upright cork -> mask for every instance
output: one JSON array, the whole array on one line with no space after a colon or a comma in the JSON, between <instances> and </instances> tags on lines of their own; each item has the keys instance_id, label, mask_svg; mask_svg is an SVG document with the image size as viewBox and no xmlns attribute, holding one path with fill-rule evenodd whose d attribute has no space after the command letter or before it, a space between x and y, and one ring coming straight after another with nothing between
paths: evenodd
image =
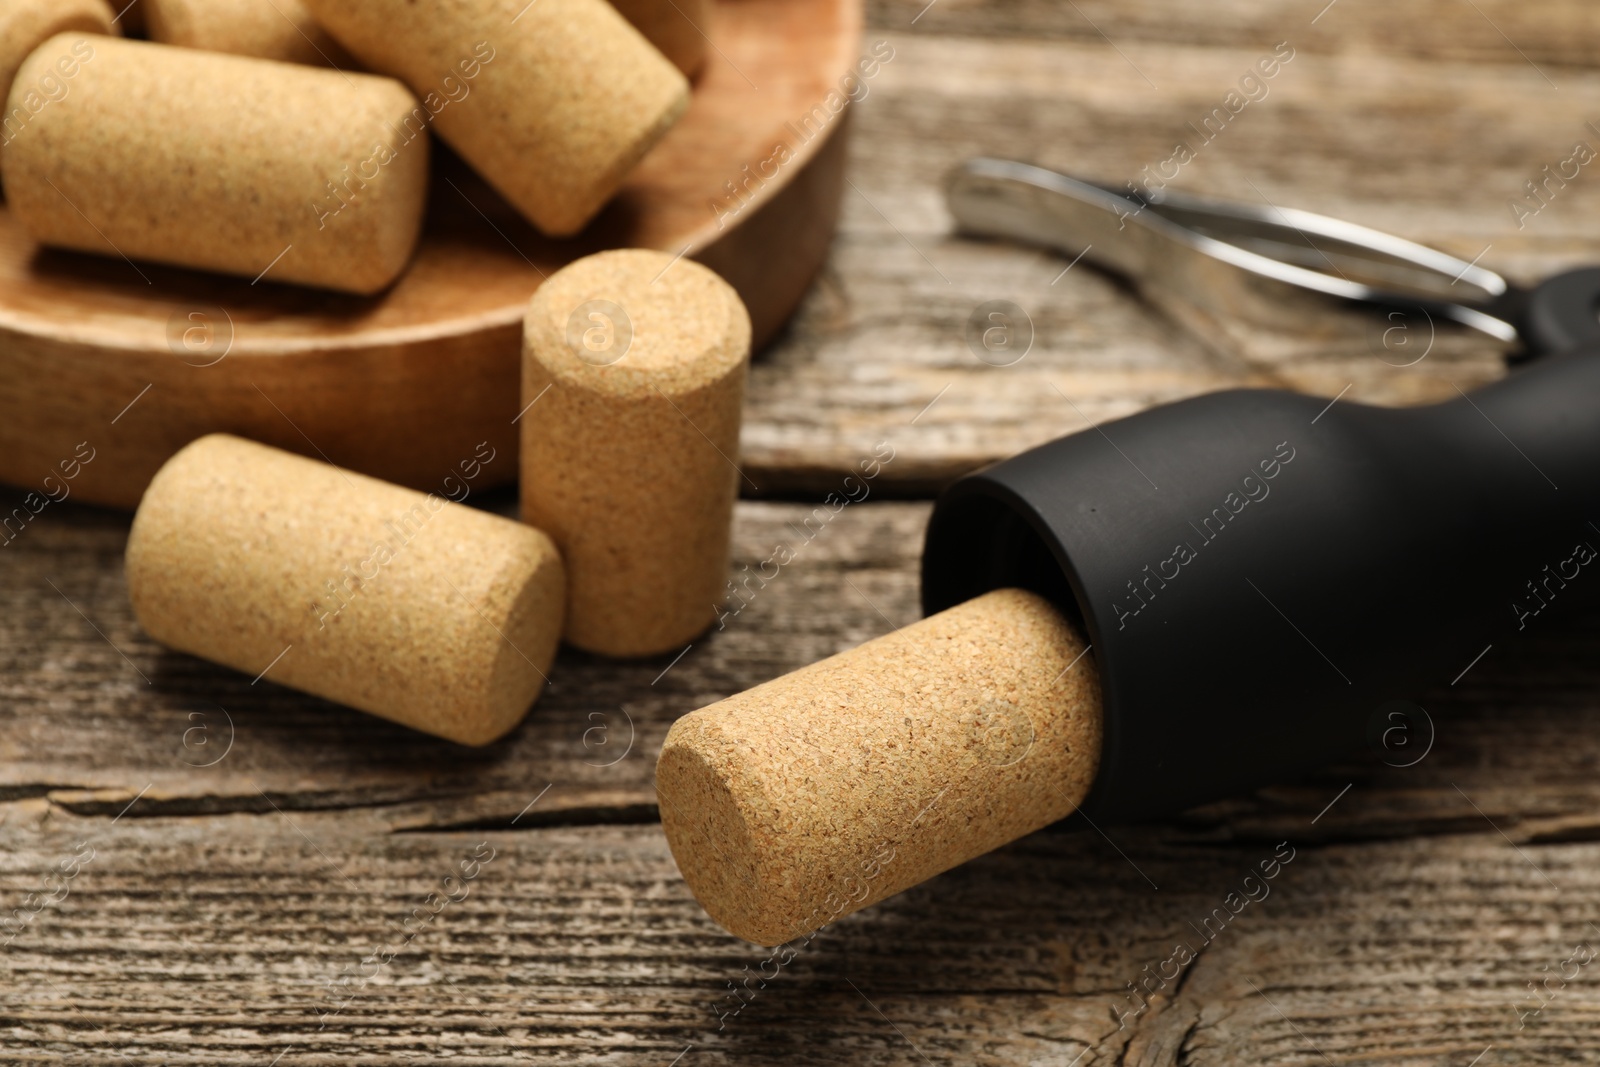
<instances>
[{"instance_id":1,"label":"upright cork","mask_svg":"<svg viewBox=\"0 0 1600 1067\"><path fill-rule=\"evenodd\" d=\"M1100 685L1082 638L1048 602L1033 593L1003 588L679 719L667 736L656 773L661 819L671 850L692 892L715 920L739 937L767 946L794 939L1072 813L1091 789L1101 747Z\"/></svg>"},{"instance_id":2,"label":"upright cork","mask_svg":"<svg viewBox=\"0 0 1600 1067\"><path fill-rule=\"evenodd\" d=\"M0 166L11 211L31 236L46 244L109 256L212 270L274 282L292 282L369 295L388 286L407 264L420 231L429 170L426 132L404 127L417 104L405 86L391 79L113 38L65 34L50 38L23 63L10 102L19 105L23 89L57 70L58 56L77 57L66 93L37 112L0 153Z\"/></svg>"},{"instance_id":3,"label":"upright cork","mask_svg":"<svg viewBox=\"0 0 1600 1067\"><path fill-rule=\"evenodd\" d=\"M25 59L41 44L57 34L76 31L88 34L108 35L117 32L113 12L104 0L0 0L0 101L7 101L15 78ZM34 114L70 90L68 70L77 67L76 59L70 53L55 57L40 73L40 82L25 85L15 105L8 105L3 123L0 127L0 142L5 142L18 135ZM14 109L17 105L23 109L19 115Z\"/></svg>"},{"instance_id":4,"label":"upright cork","mask_svg":"<svg viewBox=\"0 0 1600 1067\"><path fill-rule=\"evenodd\" d=\"M563 563L550 539L527 525L228 435L209 435L185 447L162 467L146 491L133 524L125 559L130 596L140 626L165 645L461 743L481 746L500 737L520 721L542 689L559 639L564 601Z\"/></svg>"},{"instance_id":5,"label":"upright cork","mask_svg":"<svg viewBox=\"0 0 1600 1067\"><path fill-rule=\"evenodd\" d=\"M612 4L636 29L686 76L691 78L704 66L709 42L710 0L611 0Z\"/></svg>"},{"instance_id":6,"label":"upright cork","mask_svg":"<svg viewBox=\"0 0 1600 1067\"><path fill-rule=\"evenodd\" d=\"M317 20L368 68L398 77L413 87L438 134L530 221L550 236L578 233L614 194L627 174L687 108L687 80L605 0L410 0L305 0Z\"/></svg>"},{"instance_id":7,"label":"upright cork","mask_svg":"<svg viewBox=\"0 0 1600 1067\"><path fill-rule=\"evenodd\" d=\"M355 65L349 56L313 18L301 0L143 0L149 36L154 41L191 48L311 65L347 69Z\"/></svg>"},{"instance_id":8,"label":"upright cork","mask_svg":"<svg viewBox=\"0 0 1600 1067\"><path fill-rule=\"evenodd\" d=\"M536 292L525 320L521 433L522 519L550 533L565 554L570 577L566 640L582 649L614 656L639 656L678 650L709 626L725 593L732 514L740 476L736 464L751 333L750 319L733 287L700 264L655 251L618 249L580 259L546 280Z\"/></svg>"}]
</instances>

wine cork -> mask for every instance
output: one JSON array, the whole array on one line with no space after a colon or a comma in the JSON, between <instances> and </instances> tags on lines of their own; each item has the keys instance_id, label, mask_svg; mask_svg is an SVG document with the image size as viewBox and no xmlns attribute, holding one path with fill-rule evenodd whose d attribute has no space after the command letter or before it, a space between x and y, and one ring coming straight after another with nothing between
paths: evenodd
<instances>
[{"instance_id":1,"label":"wine cork","mask_svg":"<svg viewBox=\"0 0 1600 1067\"><path fill-rule=\"evenodd\" d=\"M749 316L732 286L699 264L660 252L618 249L579 259L541 284L525 320L521 433L522 519L550 533L563 552L570 576L566 640L582 649L614 656L638 656L679 649L711 624L727 580L732 513L740 477L736 463L751 330Z\"/></svg>"},{"instance_id":2,"label":"wine cork","mask_svg":"<svg viewBox=\"0 0 1600 1067\"><path fill-rule=\"evenodd\" d=\"M403 85L390 79L113 38L66 35L53 36L24 62L10 100L15 106L22 88L51 72L61 54L79 59L66 93L31 116L25 129L6 144L0 162L11 210L27 232L42 243L136 261L144 260L366 294L385 289L404 269L420 232L428 174L428 138L401 126L417 103Z\"/></svg>"},{"instance_id":3,"label":"wine cork","mask_svg":"<svg viewBox=\"0 0 1600 1067\"><path fill-rule=\"evenodd\" d=\"M550 236L578 233L615 192L626 175L687 108L688 88L685 78L604 0L413 0L305 0L317 20L369 69L402 78L416 91L437 133L530 221Z\"/></svg>"},{"instance_id":4,"label":"wine cork","mask_svg":"<svg viewBox=\"0 0 1600 1067\"><path fill-rule=\"evenodd\" d=\"M0 101L8 101L13 82L24 61L41 43L58 34L73 31L105 35L118 32L113 23L114 13L104 0L0 0ZM20 132L30 116L28 108L50 100L65 83L65 70L74 65L70 54L53 58L64 62L61 69L41 72L41 76L50 75L44 83L24 86L24 93L16 104L8 104L0 141L7 141ZM14 106L24 107L23 115L13 114ZM34 100L28 99L27 92L34 93Z\"/></svg>"},{"instance_id":5,"label":"wine cork","mask_svg":"<svg viewBox=\"0 0 1600 1067\"><path fill-rule=\"evenodd\" d=\"M653 45L686 76L692 78L704 64L707 52L711 6L709 0L610 0L614 7Z\"/></svg>"},{"instance_id":6,"label":"wine cork","mask_svg":"<svg viewBox=\"0 0 1600 1067\"><path fill-rule=\"evenodd\" d=\"M563 563L549 537L523 524L239 438L218 434L195 440L164 464L146 491L131 530L126 559L129 593L138 622L154 639L170 647L461 743L484 745L516 726L542 689L559 639L564 601Z\"/></svg>"},{"instance_id":7,"label":"wine cork","mask_svg":"<svg viewBox=\"0 0 1600 1067\"><path fill-rule=\"evenodd\" d=\"M178 46L311 65L347 69L355 65L347 53L317 24L301 0L143 0L150 39Z\"/></svg>"},{"instance_id":8,"label":"wine cork","mask_svg":"<svg viewBox=\"0 0 1600 1067\"><path fill-rule=\"evenodd\" d=\"M1090 790L1101 748L1100 684L1082 638L1049 603L1032 592L998 590L681 718L668 733L656 772L661 819L672 852L692 892L715 920L739 937L767 946L796 938L1072 813Z\"/></svg>"}]
</instances>

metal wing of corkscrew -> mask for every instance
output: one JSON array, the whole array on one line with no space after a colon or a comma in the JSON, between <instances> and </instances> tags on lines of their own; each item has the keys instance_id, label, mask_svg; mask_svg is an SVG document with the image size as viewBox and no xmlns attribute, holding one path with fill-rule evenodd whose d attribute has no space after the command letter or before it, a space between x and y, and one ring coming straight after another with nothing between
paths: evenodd
<instances>
[{"instance_id":1,"label":"metal wing of corkscrew","mask_svg":"<svg viewBox=\"0 0 1600 1067\"><path fill-rule=\"evenodd\" d=\"M1205 199L1164 191L1146 198L1018 162L979 157L957 168L947 180L946 201L963 232L1045 246L1128 277L1142 288L1155 287L1214 313L1269 322L1305 313L1307 302L1332 299L1390 309L1403 309L1461 323L1509 345L1520 345L1536 355L1562 345L1527 335L1522 328L1531 295L1489 269L1393 235L1307 211ZM1600 335L1600 321L1589 307L1584 309Z\"/></svg>"}]
</instances>

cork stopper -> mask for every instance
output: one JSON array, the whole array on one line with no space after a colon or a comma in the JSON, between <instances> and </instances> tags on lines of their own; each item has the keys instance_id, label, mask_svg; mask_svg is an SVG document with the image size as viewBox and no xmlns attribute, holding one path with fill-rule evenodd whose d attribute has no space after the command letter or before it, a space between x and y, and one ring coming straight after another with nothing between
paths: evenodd
<instances>
[{"instance_id":1,"label":"cork stopper","mask_svg":"<svg viewBox=\"0 0 1600 1067\"><path fill-rule=\"evenodd\" d=\"M542 689L559 639L564 601L563 565L549 537L523 524L235 437L211 434L185 447L163 466L147 490L134 520L125 558L130 596L139 624L157 641L176 649L465 744L487 744L517 725ZM494 450L482 446L467 460L491 462Z\"/></svg>"},{"instance_id":2,"label":"cork stopper","mask_svg":"<svg viewBox=\"0 0 1600 1067\"><path fill-rule=\"evenodd\" d=\"M8 204L29 235L46 244L109 256L220 271L257 280L300 283L368 295L385 288L403 271L420 233L428 174L428 138L401 125L418 104L404 86L391 79L114 38L64 34L48 39L22 64L7 111L23 105L25 87L60 71L66 92L30 115L0 153ZM70 60L70 75L59 65L63 56Z\"/></svg>"},{"instance_id":3,"label":"cork stopper","mask_svg":"<svg viewBox=\"0 0 1600 1067\"><path fill-rule=\"evenodd\" d=\"M668 733L657 768L657 788L665 836L689 887L714 920L738 936L765 946L784 943L1072 813L1090 790L1101 748L1100 683L1082 639L1050 603L1032 593L1008 588L993 592L681 718Z\"/></svg>"},{"instance_id":4,"label":"cork stopper","mask_svg":"<svg viewBox=\"0 0 1600 1067\"><path fill-rule=\"evenodd\" d=\"M712 8L709 0L610 0L615 8L653 45L687 77L693 78L706 61L709 37L709 24Z\"/></svg>"},{"instance_id":5,"label":"cork stopper","mask_svg":"<svg viewBox=\"0 0 1600 1067\"><path fill-rule=\"evenodd\" d=\"M580 231L617 190L625 176L683 113L688 102L688 81L605 0L474 0L468 3L445 0L305 0L317 20L368 68L403 79L418 93L437 133L529 220L547 234L564 237Z\"/></svg>"},{"instance_id":6,"label":"cork stopper","mask_svg":"<svg viewBox=\"0 0 1600 1067\"><path fill-rule=\"evenodd\" d=\"M550 533L565 555L570 577L566 640L583 649L613 656L639 656L679 649L710 625L725 591L733 507L740 477L736 464L751 332L749 316L734 289L705 266L653 250L616 250L580 259L542 283L525 319L521 435L522 519Z\"/></svg>"},{"instance_id":7,"label":"cork stopper","mask_svg":"<svg viewBox=\"0 0 1600 1067\"><path fill-rule=\"evenodd\" d=\"M148 33L152 40L177 46L317 66L327 66L349 70L355 62L313 18L301 0L142 0Z\"/></svg>"},{"instance_id":8,"label":"cork stopper","mask_svg":"<svg viewBox=\"0 0 1600 1067\"><path fill-rule=\"evenodd\" d=\"M42 43L55 35L69 31L106 35L119 32L113 21L114 14L105 0L0 0L0 101L7 100L14 80L25 59ZM42 83L25 86L19 100L25 108L46 102L61 92L64 71L40 71L41 78L51 72L54 76ZM20 131L9 106L0 133L0 142L7 141Z\"/></svg>"}]
</instances>

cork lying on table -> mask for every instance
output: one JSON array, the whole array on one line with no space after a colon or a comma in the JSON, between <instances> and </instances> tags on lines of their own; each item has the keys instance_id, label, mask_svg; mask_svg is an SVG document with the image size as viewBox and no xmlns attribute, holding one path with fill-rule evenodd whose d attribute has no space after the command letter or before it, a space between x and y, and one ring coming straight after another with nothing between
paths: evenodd
<instances>
[{"instance_id":1,"label":"cork lying on table","mask_svg":"<svg viewBox=\"0 0 1600 1067\"><path fill-rule=\"evenodd\" d=\"M424 101L423 119L535 226L552 236L578 233L615 193L625 176L681 115L688 103L688 81L605 0L409 0L305 0L317 20L369 69L402 78Z\"/></svg>"},{"instance_id":2,"label":"cork lying on table","mask_svg":"<svg viewBox=\"0 0 1600 1067\"><path fill-rule=\"evenodd\" d=\"M348 69L355 65L350 56L317 24L301 0L142 0L150 38L158 42L192 48L304 64Z\"/></svg>"},{"instance_id":3,"label":"cork lying on table","mask_svg":"<svg viewBox=\"0 0 1600 1067\"><path fill-rule=\"evenodd\" d=\"M0 167L10 208L29 235L45 244L121 258L214 270L267 281L307 284L362 294L375 293L393 282L409 261L421 227L428 174L428 137L402 128L417 102L403 85L391 79L105 37L62 34L45 41L23 64L11 97L56 68L59 56L75 57L66 92L30 117L25 128L0 149Z\"/></svg>"},{"instance_id":4,"label":"cork lying on table","mask_svg":"<svg viewBox=\"0 0 1600 1067\"><path fill-rule=\"evenodd\" d=\"M1101 746L1100 684L1082 638L1048 602L1032 593L1008 589L995 591L689 715L672 726L657 765L657 785L663 829L688 886L713 919L738 936L765 946L789 941L1072 813L1090 790Z\"/></svg>"},{"instance_id":5,"label":"cork lying on table","mask_svg":"<svg viewBox=\"0 0 1600 1067\"><path fill-rule=\"evenodd\" d=\"M117 33L113 12L104 0L0 0L0 101L7 101L14 80L25 59L42 43L56 34L73 31L106 35ZM0 141L7 141L19 134L35 107L41 108L66 87L64 68L40 71L41 83L26 85L17 103L24 108L24 116L14 116L9 105L0 132Z\"/></svg>"},{"instance_id":6,"label":"cork lying on table","mask_svg":"<svg viewBox=\"0 0 1600 1067\"><path fill-rule=\"evenodd\" d=\"M580 648L616 657L676 651L710 625L725 595L732 515L740 474L735 467L751 334L750 318L733 288L705 266L662 252L620 249L580 259L546 280L536 292L525 319L521 432L522 519L549 532L563 551L571 578L566 639Z\"/></svg>"},{"instance_id":7,"label":"cork lying on table","mask_svg":"<svg viewBox=\"0 0 1600 1067\"><path fill-rule=\"evenodd\" d=\"M614 7L653 45L688 77L693 77L705 63L708 48L711 5L709 0L611 0Z\"/></svg>"},{"instance_id":8,"label":"cork lying on table","mask_svg":"<svg viewBox=\"0 0 1600 1067\"><path fill-rule=\"evenodd\" d=\"M145 493L130 534L126 563L130 599L141 627L165 645L461 743L487 744L516 726L541 691L559 639L564 601L564 574L558 551L547 536L523 524L235 437L214 434L188 445L163 466Z\"/></svg>"}]
</instances>

